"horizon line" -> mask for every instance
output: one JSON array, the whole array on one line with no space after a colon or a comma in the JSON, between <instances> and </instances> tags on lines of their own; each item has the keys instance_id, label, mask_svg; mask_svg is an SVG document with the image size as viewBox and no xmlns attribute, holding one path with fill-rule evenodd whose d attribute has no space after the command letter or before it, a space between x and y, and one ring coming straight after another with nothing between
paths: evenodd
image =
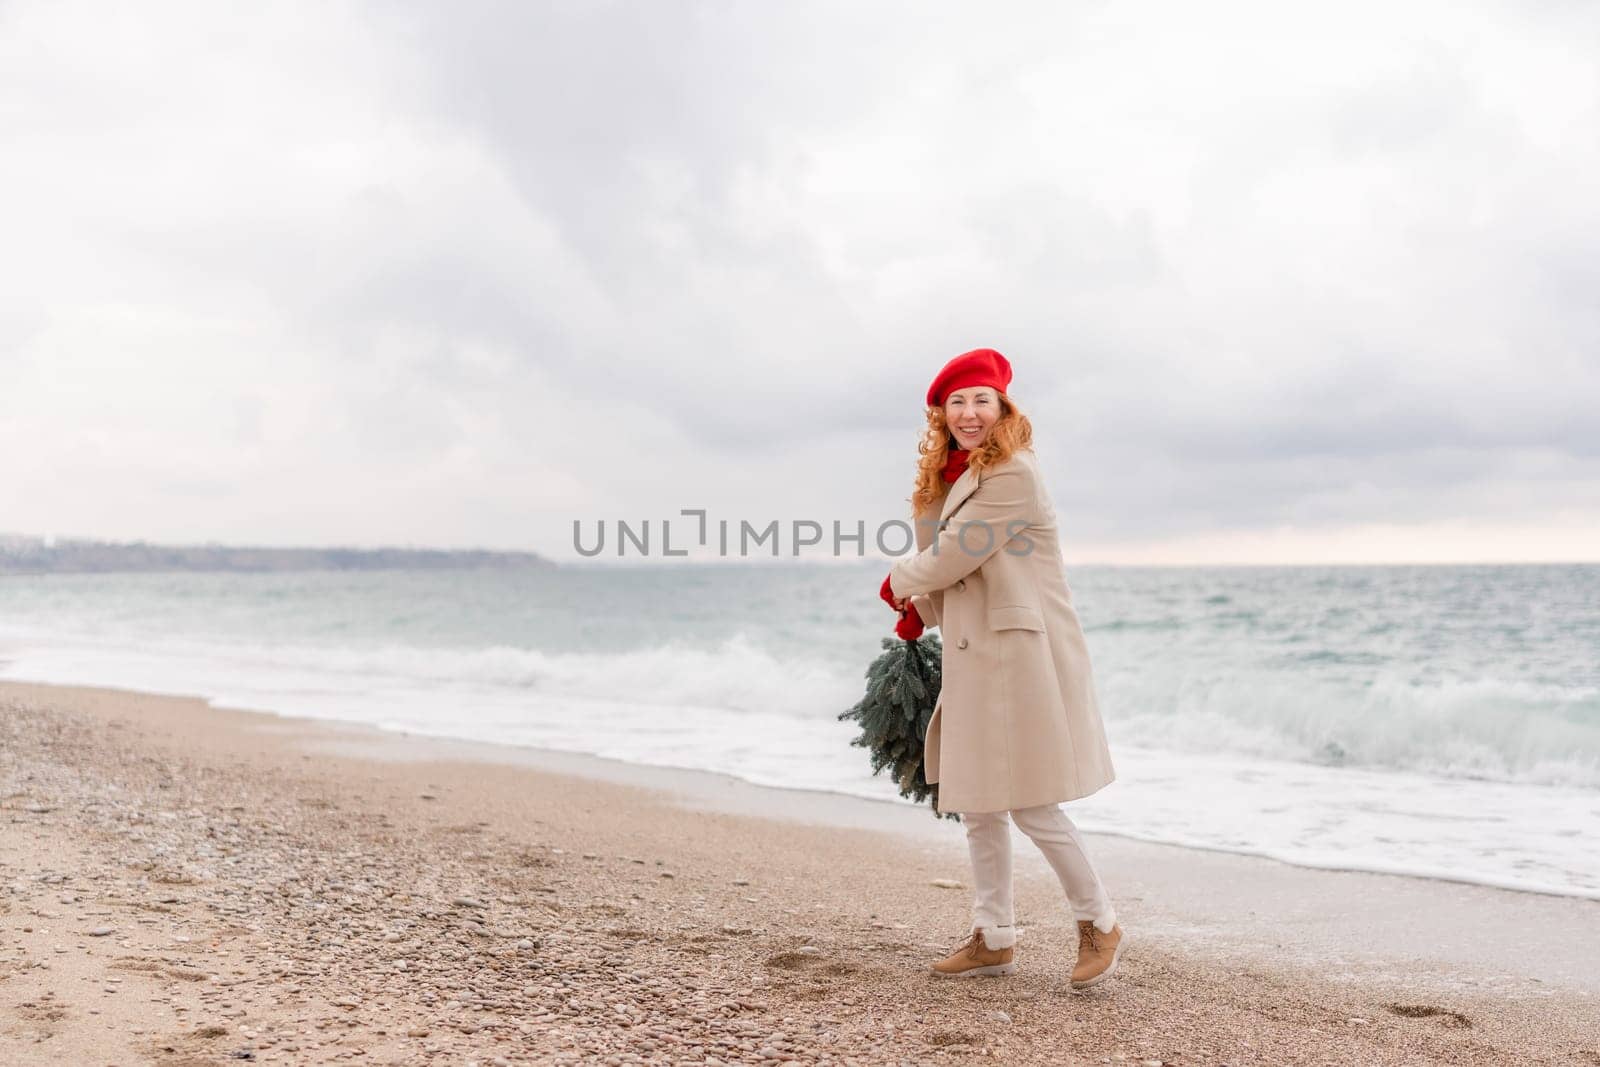
<instances>
[{"instance_id":1,"label":"horizon line","mask_svg":"<svg viewBox=\"0 0 1600 1067\"><path fill-rule=\"evenodd\" d=\"M483 553L534 556L552 565L575 568L697 564L771 566L814 565L891 564L907 555L822 556L808 559L798 557L693 555L562 559L533 548L497 548L480 545L450 546L397 543L364 544L340 543L273 544L217 541L167 541L143 539L108 539L67 535L39 535L0 531L0 556L8 541L30 542L49 548L63 543L121 547L282 551L427 552L450 554ZM1190 568L1209 567L1256 568L1321 566L1341 567L1460 566L1580 566L1600 564L1600 556L1589 558L1527 558L1493 557L1435 559L1419 558L1357 559L1336 557L1330 558L1277 559L1269 561L1214 559L1135 560L1099 557L1073 560L1067 552L1066 565L1132 568Z\"/></svg>"}]
</instances>

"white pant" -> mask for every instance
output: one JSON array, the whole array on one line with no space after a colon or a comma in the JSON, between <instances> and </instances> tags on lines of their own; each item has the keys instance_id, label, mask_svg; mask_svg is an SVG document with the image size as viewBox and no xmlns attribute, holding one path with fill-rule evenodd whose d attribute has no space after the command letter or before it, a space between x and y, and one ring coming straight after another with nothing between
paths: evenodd
<instances>
[{"instance_id":1,"label":"white pant","mask_svg":"<svg viewBox=\"0 0 1600 1067\"><path fill-rule=\"evenodd\" d=\"M994 949L1014 946L1016 938L1013 902L1011 819L1035 843L1056 873L1077 920L1090 920L1101 931L1109 931L1116 922L1116 913L1091 862L1082 835L1058 803L1008 811L961 813L966 829L974 876L973 931L983 930L985 945Z\"/></svg>"}]
</instances>

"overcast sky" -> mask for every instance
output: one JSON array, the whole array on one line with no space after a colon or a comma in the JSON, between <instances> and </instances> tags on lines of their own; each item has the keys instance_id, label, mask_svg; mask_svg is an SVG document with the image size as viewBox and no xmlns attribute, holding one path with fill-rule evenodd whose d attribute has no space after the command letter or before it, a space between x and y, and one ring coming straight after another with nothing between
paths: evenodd
<instances>
[{"instance_id":1,"label":"overcast sky","mask_svg":"<svg viewBox=\"0 0 1600 1067\"><path fill-rule=\"evenodd\" d=\"M573 561L572 520L659 519L702 506L713 520L878 522L906 516L927 381L955 353L989 345L1014 362L1013 396L1031 418L1070 562L1600 559L1600 5L1590 3L1096 4L687 3L124 5L0 3L0 532L160 541L522 548Z\"/></svg>"}]
</instances>

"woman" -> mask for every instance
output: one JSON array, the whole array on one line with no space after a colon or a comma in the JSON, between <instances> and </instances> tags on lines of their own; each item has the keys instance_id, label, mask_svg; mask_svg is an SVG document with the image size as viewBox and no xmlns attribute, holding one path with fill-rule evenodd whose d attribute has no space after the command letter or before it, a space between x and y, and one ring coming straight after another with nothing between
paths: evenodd
<instances>
[{"instance_id":1,"label":"woman","mask_svg":"<svg viewBox=\"0 0 1600 1067\"><path fill-rule=\"evenodd\" d=\"M918 554L894 563L880 593L902 616L895 632L914 640L925 624L942 627L942 689L925 737L926 781L939 784L938 810L959 812L967 833L975 886L971 936L955 953L931 966L935 974L954 977L1011 974L1016 937L1012 891L1011 820L1040 848L1062 884L1079 931L1078 957L1070 979L1074 988L1090 987L1112 976L1127 941L1078 831L1059 803L1090 795L1114 779L1083 634L1065 578L1054 511L1031 446L1031 424L1005 393L1011 381L1010 363L994 349L977 349L952 359L936 376L927 394L927 424L913 501Z\"/></svg>"}]
</instances>

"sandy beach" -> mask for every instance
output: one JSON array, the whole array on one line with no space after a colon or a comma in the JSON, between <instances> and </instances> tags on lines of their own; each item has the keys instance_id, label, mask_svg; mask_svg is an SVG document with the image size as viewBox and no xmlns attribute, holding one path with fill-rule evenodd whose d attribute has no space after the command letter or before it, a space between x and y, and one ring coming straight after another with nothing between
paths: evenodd
<instances>
[{"instance_id":1,"label":"sandy beach","mask_svg":"<svg viewBox=\"0 0 1600 1067\"><path fill-rule=\"evenodd\" d=\"M209 706L197 699L4 682L0 703L0 1064L444 1063L919 1063L975 1060L1015 1064L1600 1063L1600 903L1439 881L1290 867L1270 860L1089 835L1132 942L1117 978L1091 991L1069 990L1074 928L1054 878L1025 840L1017 840L1018 974L995 980L941 981L926 968L965 936L969 903L963 830L920 809L563 754L430 739Z\"/></svg>"}]
</instances>

